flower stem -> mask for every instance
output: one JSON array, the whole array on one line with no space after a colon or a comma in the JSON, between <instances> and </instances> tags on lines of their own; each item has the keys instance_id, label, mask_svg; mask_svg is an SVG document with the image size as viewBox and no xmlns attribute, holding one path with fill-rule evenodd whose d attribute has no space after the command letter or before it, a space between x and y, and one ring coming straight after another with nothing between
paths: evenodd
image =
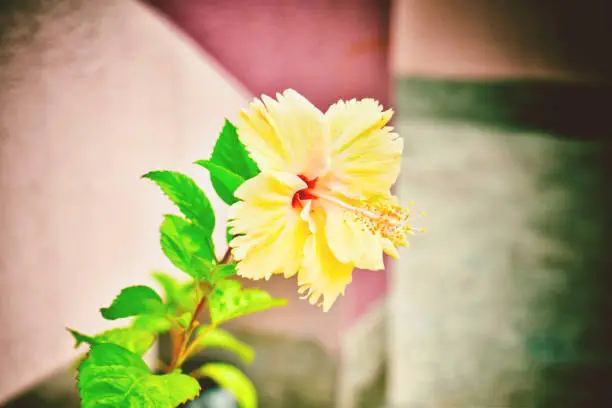
<instances>
[{"instance_id":1,"label":"flower stem","mask_svg":"<svg viewBox=\"0 0 612 408\"><path fill-rule=\"evenodd\" d=\"M171 372L180 367L185 359L193 349L191 346L187 347L187 346L192 335L199 323L199 317L206 307L207 297L211 288L209 287L205 291L194 312L187 328L181 332L173 335L171 334L173 354L171 362L166 371ZM232 255L231 252L231 248L228 248L225 253L219 264L227 264L231 262ZM212 324L209 328L213 327ZM198 286L197 284L196 291Z\"/></svg>"},{"instance_id":2,"label":"flower stem","mask_svg":"<svg viewBox=\"0 0 612 408\"><path fill-rule=\"evenodd\" d=\"M216 324L211 324L196 338L195 338L183 352L181 356L179 358L179 365L178 363L179 367L185 359L190 356L197 346L199 340L207 335L208 333L216 328Z\"/></svg>"}]
</instances>

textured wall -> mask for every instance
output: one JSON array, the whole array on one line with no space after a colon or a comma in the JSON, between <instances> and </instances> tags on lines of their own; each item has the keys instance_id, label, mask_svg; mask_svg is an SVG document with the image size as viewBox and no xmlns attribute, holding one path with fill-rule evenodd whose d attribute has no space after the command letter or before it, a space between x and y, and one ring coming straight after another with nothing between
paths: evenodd
<instances>
[{"instance_id":1,"label":"textured wall","mask_svg":"<svg viewBox=\"0 0 612 408\"><path fill-rule=\"evenodd\" d=\"M390 280L389 337L390 365L388 395L390 408L550 408L612 407L612 360L609 293L612 289L610 250L612 173L610 165L609 88L596 81L610 79L608 60L602 51L610 29L605 20L609 2L592 1L587 8L577 3L472 0L463 2L399 0L395 2L393 49L399 131L406 138L405 157L398 193L404 200L413 199L430 215L423 221L429 229L403 255Z\"/></svg>"},{"instance_id":2,"label":"textured wall","mask_svg":"<svg viewBox=\"0 0 612 408\"><path fill-rule=\"evenodd\" d=\"M387 104L389 96L388 50L389 0L310 0L306 3L300 0L206 0L149 0L197 42L203 49L220 62L254 94L274 93L286 88L293 88L303 93L318 106L324 109L339 98L374 97Z\"/></svg>"},{"instance_id":3,"label":"textured wall","mask_svg":"<svg viewBox=\"0 0 612 408\"><path fill-rule=\"evenodd\" d=\"M429 211L428 234L404 254L392 282L390 344L391 361L390 406L397 407L559 407L607 406L612 400L605 392L612 379L610 332L606 327L611 305L607 299L611 284L608 274L611 266L605 252L609 242L610 218L605 209L610 207L610 169L606 170L606 152L602 143L594 141L559 140L544 132L504 130L467 122L411 119L399 121L398 126L408 137L403 181L398 193L405 199L418 198L419 204Z\"/></svg>"},{"instance_id":4,"label":"textured wall","mask_svg":"<svg viewBox=\"0 0 612 408\"><path fill-rule=\"evenodd\" d=\"M0 401L33 383L73 358L72 341L63 328L68 325L91 333L106 326L95 310L111 301L121 287L143 281L151 269L168 267L158 248L158 228L163 213L173 210L158 190L138 177L153 168L173 168L187 171L208 187L208 176L188 163L207 156L225 115L232 118L247 100L246 93L200 54L171 27L141 5L127 0L81 1L14 1L3 1L0 7L0 324L0 349L4 358L0 369ZM219 200L212 199L223 219L224 209ZM224 232L218 231L217 237L223 240Z\"/></svg>"},{"instance_id":5,"label":"textured wall","mask_svg":"<svg viewBox=\"0 0 612 408\"><path fill-rule=\"evenodd\" d=\"M612 3L607 0L592 0L585 4L577 2L562 2L547 0L465 0L460 2L452 0L394 0L392 18L393 24L391 53L393 70L400 75L414 74L439 77L500 78L511 76L546 77L565 80L573 78L594 79L609 77L612 66L612 61L603 50L607 49L612 30L609 20L612 13Z\"/></svg>"}]
</instances>

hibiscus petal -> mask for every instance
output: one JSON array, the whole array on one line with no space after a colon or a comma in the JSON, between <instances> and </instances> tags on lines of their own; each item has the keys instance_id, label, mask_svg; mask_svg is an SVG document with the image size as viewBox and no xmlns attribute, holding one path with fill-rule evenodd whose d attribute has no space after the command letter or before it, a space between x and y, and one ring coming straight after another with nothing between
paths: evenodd
<instances>
[{"instance_id":1,"label":"hibiscus petal","mask_svg":"<svg viewBox=\"0 0 612 408\"><path fill-rule=\"evenodd\" d=\"M326 236L329 247L337 259L344 263L353 263L357 267L364 269L375 270L379 270L384 269L383 256L382 238L373 234L357 222L347 215L345 210L329 205L325 205L326 218L325 229Z\"/></svg>"},{"instance_id":2,"label":"hibiscus petal","mask_svg":"<svg viewBox=\"0 0 612 408\"><path fill-rule=\"evenodd\" d=\"M290 89L281 94L277 94L277 100L262 95L262 102L256 99L251 105L251 112L242 111L238 125L238 131L240 138L262 171L285 171L312 179L326 172L329 167L331 144L329 128L322 112L296 91Z\"/></svg>"},{"instance_id":3,"label":"hibiscus petal","mask_svg":"<svg viewBox=\"0 0 612 408\"><path fill-rule=\"evenodd\" d=\"M382 107L375 100L369 99L359 101L353 100L346 102L340 101L329 108L325 115L330 127L332 144L331 169L324 181L331 189L355 197L364 197L374 194L387 194L399 175L401 157L403 146L402 140L393 132L391 127L385 127L392 115L392 111L382 111Z\"/></svg>"},{"instance_id":4,"label":"hibiscus petal","mask_svg":"<svg viewBox=\"0 0 612 408\"><path fill-rule=\"evenodd\" d=\"M241 141L245 146L254 160L262 171L279 171L283 170L286 159L284 153L282 141L277 129L266 108L260 100L256 99L250 105L251 111L243 110L240 113L239 118L236 124L239 137Z\"/></svg>"},{"instance_id":5,"label":"hibiscus petal","mask_svg":"<svg viewBox=\"0 0 612 408\"><path fill-rule=\"evenodd\" d=\"M301 263L304 245L309 232L307 222L301 219L299 211L292 207L291 200L295 192L305 187L305 183L296 176L285 173L260 173L259 175L245 182L236 192L236 196L244 200L236 203L230 207L229 222L231 233L237 235L230 243L234 257L238 261L237 270L239 275L252 279L268 278L272 275L281 273L288 277L296 273Z\"/></svg>"},{"instance_id":6,"label":"hibiscus petal","mask_svg":"<svg viewBox=\"0 0 612 408\"><path fill-rule=\"evenodd\" d=\"M398 260L399 258L399 253L397 249L393 243L388 239L383 237L382 241L383 249L385 253L393 258L393 259Z\"/></svg>"},{"instance_id":7,"label":"hibiscus petal","mask_svg":"<svg viewBox=\"0 0 612 408\"><path fill-rule=\"evenodd\" d=\"M301 287L302 292L307 291L306 296L309 300L311 304L317 303L322 296L322 303L323 311L328 311L331 307L339 295L344 294L345 287L352 281L352 272L355 266L351 263L343 263L336 258L330 249L325 234L319 233L308 236L304 248L304 256L302 266L298 274L298 283ZM318 209L313 212L312 216L316 223L318 231L322 231L325 224L325 217L321 210Z\"/></svg>"}]
</instances>

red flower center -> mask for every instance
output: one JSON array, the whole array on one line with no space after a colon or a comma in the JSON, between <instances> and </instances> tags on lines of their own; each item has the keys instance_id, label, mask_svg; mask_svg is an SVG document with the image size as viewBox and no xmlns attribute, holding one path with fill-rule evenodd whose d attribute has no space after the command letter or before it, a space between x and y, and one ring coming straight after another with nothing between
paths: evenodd
<instances>
[{"instance_id":1,"label":"red flower center","mask_svg":"<svg viewBox=\"0 0 612 408\"><path fill-rule=\"evenodd\" d=\"M311 179L311 180L307 178L303 175L298 175L298 177L306 183L307 187L296 192L292 199L292 204L293 208L303 208L304 204L303 203L304 200L310 200L318 198L312 191L317 183L318 178Z\"/></svg>"}]
</instances>

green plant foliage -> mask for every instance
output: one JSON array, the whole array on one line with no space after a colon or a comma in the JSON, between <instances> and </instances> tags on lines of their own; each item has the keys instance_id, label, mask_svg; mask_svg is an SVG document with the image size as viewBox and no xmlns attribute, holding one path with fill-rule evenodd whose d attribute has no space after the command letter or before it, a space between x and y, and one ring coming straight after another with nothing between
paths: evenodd
<instances>
[{"instance_id":1,"label":"green plant foliage","mask_svg":"<svg viewBox=\"0 0 612 408\"><path fill-rule=\"evenodd\" d=\"M209 294L208 301L210 312L211 322L217 324L242 316L276 307L287 305L287 300L274 298L268 293L259 289L242 289L239 282L231 280L226 280L218 283L214 290Z\"/></svg>"},{"instance_id":2,"label":"green plant foliage","mask_svg":"<svg viewBox=\"0 0 612 408\"><path fill-rule=\"evenodd\" d=\"M204 193L191 178L181 173L170 171L152 171L142 176L153 181L154 181L179 209L187 219L199 226L205 231L213 232L215 225L215 217L213 209L208 199Z\"/></svg>"},{"instance_id":3,"label":"green plant foliage","mask_svg":"<svg viewBox=\"0 0 612 408\"><path fill-rule=\"evenodd\" d=\"M155 333L148 330L132 327L120 328L112 329L91 337L70 329L67 330L72 334L76 341L75 348L84 343L94 346L100 344L110 343L118 345L132 352L141 356L152 346L155 341L156 337Z\"/></svg>"},{"instance_id":4,"label":"green plant foliage","mask_svg":"<svg viewBox=\"0 0 612 408\"><path fill-rule=\"evenodd\" d=\"M187 311L193 311L198 301L195 289L196 284L192 281L184 282L179 282L173 277L168 274L161 272L154 272L153 275L154 279L160 284L164 291L163 295L166 306L167 305L169 313L174 314L180 314Z\"/></svg>"},{"instance_id":5,"label":"green plant foliage","mask_svg":"<svg viewBox=\"0 0 612 408\"><path fill-rule=\"evenodd\" d=\"M191 257L189 267L195 277L201 280L208 282L212 282L212 273L215 267L214 263L210 261L195 255Z\"/></svg>"},{"instance_id":6,"label":"green plant foliage","mask_svg":"<svg viewBox=\"0 0 612 408\"><path fill-rule=\"evenodd\" d=\"M230 205L238 200L234 197L234 192L239 185L246 180L252 178L260 172L256 164L250 157L245 147L239 139L236 127L230 122L227 119L214 147L210 160L201 160L196 163L208 169L210 173L211 182L216 192L223 201Z\"/></svg>"},{"instance_id":7,"label":"green plant foliage","mask_svg":"<svg viewBox=\"0 0 612 408\"><path fill-rule=\"evenodd\" d=\"M217 328L211 328L209 325L199 326L196 332L194 343L198 345L194 348L194 352L198 352L203 349L208 348L216 348L228 350L234 353L246 363L250 363L253 361L255 353L253 348L238 339L225 330Z\"/></svg>"},{"instance_id":8,"label":"green plant foliage","mask_svg":"<svg viewBox=\"0 0 612 408\"><path fill-rule=\"evenodd\" d=\"M197 268L201 264L192 265L194 257L211 262L214 257L214 250L210 233L205 233L198 227L181 217L174 215L166 215L164 220L160 228L161 238L161 246L164 253L171 262L178 268L196 279L204 279L206 277L202 270Z\"/></svg>"},{"instance_id":9,"label":"green plant foliage","mask_svg":"<svg viewBox=\"0 0 612 408\"><path fill-rule=\"evenodd\" d=\"M216 265L212 272L212 276L211 279L213 283L217 283L226 278L236 275L237 271L236 270L236 266L232 264L225 264L223 265Z\"/></svg>"},{"instance_id":10,"label":"green plant foliage","mask_svg":"<svg viewBox=\"0 0 612 408\"><path fill-rule=\"evenodd\" d=\"M225 202L230 205L239 200L234 195L235 190L245 181L245 179L227 169L208 160L200 160L195 163L205 168L209 171L214 188L220 198Z\"/></svg>"},{"instance_id":11,"label":"green plant foliage","mask_svg":"<svg viewBox=\"0 0 612 408\"><path fill-rule=\"evenodd\" d=\"M207 196L190 177L178 172L164 170L150 172L142 176L157 184L165 195L176 205L182 215L165 215L160 228L161 249L174 266L188 275L189 280L182 282L166 273L157 272L152 275L163 291L163 298L152 288L142 285L125 287L108 307L99 309L106 320L134 317L129 327L116 328L91 336L69 329L76 342L76 347L84 343L89 344L89 353L80 359L77 380L83 408L174 408L197 396L200 390L199 384L193 377L182 374L180 368L185 360L206 348L216 348L231 351L246 363L253 362L255 352L251 347L217 326L222 323L241 316L285 305L287 300L274 298L265 291L258 289L243 289L239 281L231 278L238 273L229 251L220 261L216 256L212 235L216 221L213 209ZM226 120L210 158L195 162L208 170L214 190L224 202L230 205L238 201L234 194L237 188L260 171L239 139L236 127ZM249 379L238 369L227 364L206 364L191 375L209 377L234 394L243 408L257 408L257 400L255 388ZM161 333L168 333L172 343L172 357L163 368L169 373L155 376L140 357L148 351ZM200 326L197 315L208 309L211 325ZM228 243L234 238L226 226L226 239Z\"/></svg>"},{"instance_id":12,"label":"green plant foliage","mask_svg":"<svg viewBox=\"0 0 612 408\"><path fill-rule=\"evenodd\" d=\"M186 312L179 316L177 320L177 321L180 326L187 329L193 317L193 313L191 312Z\"/></svg>"},{"instance_id":13,"label":"green plant foliage","mask_svg":"<svg viewBox=\"0 0 612 408\"><path fill-rule=\"evenodd\" d=\"M215 144L210 160L214 163L226 168L236 174L241 176L245 179L251 178L260 173L260 171L256 163L251 158L242 142L240 141L237 129L230 121L226 119L222 130Z\"/></svg>"},{"instance_id":14,"label":"green plant foliage","mask_svg":"<svg viewBox=\"0 0 612 408\"><path fill-rule=\"evenodd\" d=\"M173 408L197 396L200 390L198 382L193 378L176 371L172 373L163 375L153 375L141 357L120 346L113 344L100 344L92 346L88 358L84 360L80 366L77 378L78 386L83 408Z\"/></svg>"},{"instance_id":15,"label":"green plant foliage","mask_svg":"<svg viewBox=\"0 0 612 408\"><path fill-rule=\"evenodd\" d=\"M146 314L165 314L166 308L161 298L152 288L142 285L124 288L121 292L113 301L109 307L100 309L102 316L108 320L113 320Z\"/></svg>"},{"instance_id":16,"label":"green plant foliage","mask_svg":"<svg viewBox=\"0 0 612 408\"><path fill-rule=\"evenodd\" d=\"M237 368L228 364L218 363L210 363L201 367L198 371L201 376L212 378L216 382L222 387L233 393L241 408L257 408L257 396L255 387L248 377Z\"/></svg>"},{"instance_id":17,"label":"green plant foliage","mask_svg":"<svg viewBox=\"0 0 612 408\"><path fill-rule=\"evenodd\" d=\"M159 334L167 332L172 328L172 321L168 316L164 315L159 315L151 314L149 315L141 315L136 317L132 323L132 327L145 330Z\"/></svg>"},{"instance_id":18,"label":"green plant foliage","mask_svg":"<svg viewBox=\"0 0 612 408\"><path fill-rule=\"evenodd\" d=\"M232 227L228 226L226 228L226 241L228 245L231 242L234 237L230 232L231 228Z\"/></svg>"}]
</instances>

